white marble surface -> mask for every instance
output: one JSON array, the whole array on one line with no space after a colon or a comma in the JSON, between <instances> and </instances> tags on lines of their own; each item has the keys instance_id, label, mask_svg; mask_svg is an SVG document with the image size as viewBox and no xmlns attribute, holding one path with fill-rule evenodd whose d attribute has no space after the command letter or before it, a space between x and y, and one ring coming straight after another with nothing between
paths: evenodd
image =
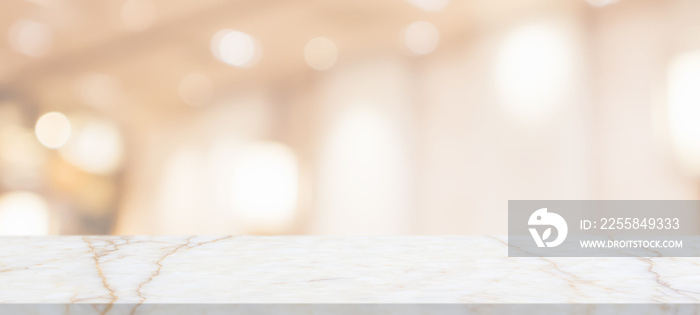
<instances>
[{"instance_id":1,"label":"white marble surface","mask_svg":"<svg viewBox=\"0 0 700 315\"><path fill-rule=\"evenodd\" d=\"M169 303L639 303L700 303L700 258L507 258L506 237L432 236L359 237L154 237L73 236L69 237L0 237L0 303L128 303L132 304Z\"/></svg>"}]
</instances>

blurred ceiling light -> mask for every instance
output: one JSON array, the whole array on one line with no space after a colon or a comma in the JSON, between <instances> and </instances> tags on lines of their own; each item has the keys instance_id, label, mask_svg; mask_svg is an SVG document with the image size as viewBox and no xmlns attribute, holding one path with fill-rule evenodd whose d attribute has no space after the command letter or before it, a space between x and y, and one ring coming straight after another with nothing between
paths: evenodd
<instances>
[{"instance_id":1,"label":"blurred ceiling light","mask_svg":"<svg viewBox=\"0 0 700 315\"><path fill-rule=\"evenodd\" d=\"M211 100L213 93L213 83L207 76L197 73L191 73L181 79L178 90L181 98L186 104L193 106L199 106L206 105Z\"/></svg>"},{"instance_id":2,"label":"blurred ceiling light","mask_svg":"<svg viewBox=\"0 0 700 315\"><path fill-rule=\"evenodd\" d=\"M402 35L403 43L410 53L417 55L425 55L434 51L439 42L439 33L436 27L431 23L424 21L421 21L410 24L405 28Z\"/></svg>"},{"instance_id":3,"label":"blurred ceiling light","mask_svg":"<svg viewBox=\"0 0 700 315\"><path fill-rule=\"evenodd\" d=\"M601 7L613 4L619 1L620 0L587 0L588 3L593 6L597 7Z\"/></svg>"},{"instance_id":4,"label":"blurred ceiling light","mask_svg":"<svg viewBox=\"0 0 700 315\"><path fill-rule=\"evenodd\" d=\"M124 23L131 31L142 31L153 25L156 15L156 9L152 1L148 0L127 0L123 5L121 11L121 16Z\"/></svg>"},{"instance_id":5,"label":"blurred ceiling light","mask_svg":"<svg viewBox=\"0 0 700 315\"><path fill-rule=\"evenodd\" d=\"M501 48L497 61L495 77L499 96L510 113L522 120L539 120L544 118L553 111L554 107L566 93L570 83L571 65L571 53L565 38L556 25L538 24L532 24L517 29L507 36Z\"/></svg>"},{"instance_id":6,"label":"blurred ceiling light","mask_svg":"<svg viewBox=\"0 0 700 315\"><path fill-rule=\"evenodd\" d=\"M58 112L51 112L41 116L37 121L35 128L35 134L40 143L49 148L55 149L64 146L71 136L71 124L67 117L63 114Z\"/></svg>"},{"instance_id":7,"label":"blurred ceiling light","mask_svg":"<svg viewBox=\"0 0 700 315\"><path fill-rule=\"evenodd\" d=\"M35 193L27 192L11 192L0 196L0 235L47 235L49 231L49 207L43 198Z\"/></svg>"},{"instance_id":8,"label":"blurred ceiling light","mask_svg":"<svg viewBox=\"0 0 700 315\"><path fill-rule=\"evenodd\" d=\"M257 62L261 54L257 40L248 34L238 31L228 29L224 29L216 33L212 39L211 46L213 54L221 61L237 67L251 67Z\"/></svg>"},{"instance_id":9,"label":"blurred ceiling light","mask_svg":"<svg viewBox=\"0 0 700 315\"><path fill-rule=\"evenodd\" d=\"M22 54L32 57L38 57L44 55L48 50L51 44L53 33L51 29L47 25L31 20L21 20L16 22L11 26L9 34L9 43L14 50Z\"/></svg>"},{"instance_id":10,"label":"blurred ceiling light","mask_svg":"<svg viewBox=\"0 0 700 315\"><path fill-rule=\"evenodd\" d=\"M108 121L83 115L77 115L72 117L74 124L74 137L68 144L60 150L61 155L71 164L87 172L98 174L109 174L117 170L121 163L123 156L123 143L121 134L118 127L114 124Z\"/></svg>"},{"instance_id":11,"label":"blurred ceiling light","mask_svg":"<svg viewBox=\"0 0 700 315\"><path fill-rule=\"evenodd\" d=\"M75 90L81 101L90 106L101 108L107 107L113 104L117 98L119 89L119 85L116 79L105 74L99 73L87 73L80 76L75 83Z\"/></svg>"},{"instance_id":12,"label":"blurred ceiling light","mask_svg":"<svg viewBox=\"0 0 700 315\"><path fill-rule=\"evenodd\" d=\"M670 63L668 71L668 114L671 137L680 162L690 172L696 176L700 175L700 121L700 90L698 86L700 79L700 50L679 54Z\"/></svg>"},{"instance_id":13,"label":"blurred ceiling light","mask_svg":"<svg viewBox=\"0 0 700 315\"><path fill-rule=\"evenodd\" d=\"M259 142L243 148L236 163L232 197L237 219L248 229L253 232L279 232L291 223L294 217L297 204L298 192L298 165L297 160L292 150L282 144L270 142Z\"/></svg>"},{"instance_id":14,"label":"blurred ceiling light","mask_svg":"<svg viewBox=\"0 0 700 315\"><path fill-rule=\"evenodd\" d=\"M332 67L336 62L338 54L338 49L334 42L327 38L322 37L318 37L309 41L306 45L304 51L304 57L308 65L315 70L326 70Z\"/></svg>"},{"instance_id":15,"label":"blurred ceiling light","mask_svg":"<svg viewBox=\"0 0 700 315\"><path fill-rule=\"evenodd\" d=\"M417 7L427 11L433 11L433 12L442 10L449 2L449 0L407 0L408 2Z\"/></svg>"}]
</instances>

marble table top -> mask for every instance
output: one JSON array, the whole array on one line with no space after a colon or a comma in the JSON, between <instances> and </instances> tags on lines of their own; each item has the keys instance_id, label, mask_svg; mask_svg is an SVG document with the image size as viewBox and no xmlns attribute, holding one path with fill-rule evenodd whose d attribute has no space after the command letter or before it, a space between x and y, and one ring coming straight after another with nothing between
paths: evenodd
<instances>
[{"instance_id":1,"label":"marble table top","mask_svg":"<svg viewBox=\"0 0 700 315\"><path fill-rule=\"evenodd\" d=\"M700 258L507 258L506 237L440 236L342 237L298 236L272 237L238 236L154 237L140 236L66 236L62 237L0 237L0 303L103 303L107 304L192 303L700 303Z\"/></svg>"}]
</instances>

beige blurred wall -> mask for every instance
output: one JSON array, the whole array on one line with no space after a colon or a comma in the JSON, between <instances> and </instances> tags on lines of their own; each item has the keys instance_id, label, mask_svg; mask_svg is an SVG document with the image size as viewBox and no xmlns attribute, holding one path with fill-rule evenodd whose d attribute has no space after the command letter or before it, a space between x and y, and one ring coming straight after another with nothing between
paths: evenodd
<instances>
[{"instance_id":1,"label":"beige blurred wall","mask_svg":"<svg viewBox=\"0 0 700 315\"><path fill-rule=\"evenodd\" d=\"M206 0L199 2L150 0L157 13L146 29L130 29L123 19L124 0L112 0L107 3L51 1L12 1L0 15L0 29L11 29L21 19L37 20L54 31L50 48L41 56L25 56L7 43L0 44L0 96L24 116L21 139L4 129L5 144L26 141L42 162L29 173L2 161L0 195L25 188L46 202L52 221L51 233L178 234L506 234L508 199L698 199L698 171L682 166L671 139L667 100L669 63L684 52L700 49L700 3L692 0L602 0L450 1L443 10L424 10L405 1L318 2L302 0L291 2ZM98 174L71 164L60 151L41 146L31 134L39 115L53 111L105 120L119 131L124 143L123 160L116 171ZM220 61L213 39L220 30L230 28L251 34L257 41L257 64L239 68ZM335 43L338 60L327 70L312 69L305 58L305 44L319 35ZM408 46L407 30L418 21L428 22L428 47L437 33L437 46L420 56ZM210 98L201 104L190 105L180 88L184 79L193 74L203 75ZM426 45L425 33L412 40L419 48ZM0 156L22 160L3 146ZM693 223L700 230L700 217Z\"/></svg>"}]
</instances>

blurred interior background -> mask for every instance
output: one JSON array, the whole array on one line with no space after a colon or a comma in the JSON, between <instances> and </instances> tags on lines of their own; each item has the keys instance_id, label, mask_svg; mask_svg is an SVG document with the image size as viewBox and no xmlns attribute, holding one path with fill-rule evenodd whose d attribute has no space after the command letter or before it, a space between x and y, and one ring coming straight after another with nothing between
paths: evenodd
<instances>
[{"instance_id":1,"label":"blurred interior background","mask_svg":"<svg viewBox=\"0 0 700 315\"><path fill-rule=\"evenodd\" d=\"M698 199L700 175L700 1L691 0L499 0L276 1L244 0L17 0L3 1L0 22L0 234L506 234L508 199Z\"/></svg>"}]
</instances>

